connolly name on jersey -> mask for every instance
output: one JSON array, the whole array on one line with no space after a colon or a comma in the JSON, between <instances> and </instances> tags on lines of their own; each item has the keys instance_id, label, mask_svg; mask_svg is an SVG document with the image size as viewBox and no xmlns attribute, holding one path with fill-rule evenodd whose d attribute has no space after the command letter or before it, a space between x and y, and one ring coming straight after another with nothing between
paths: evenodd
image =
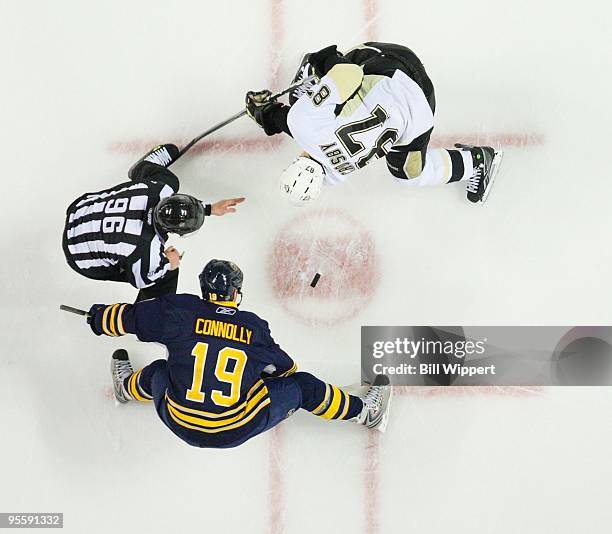
<instances>
[{"instance_id":1,"label":"connolly name on jersey","mask_svg":"<svg viewBox=\"0 0 612 534\"><path fill-rule=\"evenodd\" d=\"M197 318L195 325L195 333L205 336L214 336L234 341L248 345L251 344L251 341L253 333L252 329L221 321L201 318ZM226 313L217 308L216 313Z\"/></svg>"}]
</instances>

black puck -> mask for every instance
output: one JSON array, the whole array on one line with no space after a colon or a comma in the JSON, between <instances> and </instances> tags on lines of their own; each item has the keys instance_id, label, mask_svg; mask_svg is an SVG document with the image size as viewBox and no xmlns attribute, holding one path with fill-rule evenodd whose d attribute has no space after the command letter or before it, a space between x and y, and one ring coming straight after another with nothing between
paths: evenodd
<instances>
[{"instance_id":1,"label":"black puck","mask_svg":"<svg viewBox=\"0 0 612 534\"><path fill-rule=\"evenodd\" d=\"M321 276L319 273L316 273L313 278L310 284L310 286L314 288L317 284Z\"/></svg>"}]
</instances>

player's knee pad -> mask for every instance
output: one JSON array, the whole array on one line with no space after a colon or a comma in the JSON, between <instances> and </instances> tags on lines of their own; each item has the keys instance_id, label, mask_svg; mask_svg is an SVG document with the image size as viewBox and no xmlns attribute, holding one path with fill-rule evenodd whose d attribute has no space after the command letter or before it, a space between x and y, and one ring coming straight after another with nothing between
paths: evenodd
<instances>
[{"instance_id":1,"label":"player's knee pad","mask_svg":"<svg viewBox=\"0 0 612 534\"><path fill-rule=\"evenodd\" d=\"M141 375L142 379L146 384L145 388L150 389L150 383L154 375L160 372L167 372L167 359L160 359L154 361L142 369Z\"/></svg>"},{"instance_id":2,"label":"player's knee pad","mask_svg":"<svg viewBox=\"0 0 612 534\"><path fill-rule=\"evenodd\" d=\"M390 171L400 182L411 183L411 185L418 185L418 179L423 172L425 163L423 153L420 151L412 151L405 155L400 157L392 155L393 157L387 156L387 163Z\"/></svg>"},{"instance_id":3,"label":"player's knee pad","mask_svg":"<svg viewBox=\"0 0 612 534\"><path fill-rule=\"evenodd\" d=\"M418 151L409 153L404 166L404 170L407 178L411 180L417 178L421 175L424 168L424 164L422 152Z\"/></svg>"}]
</instances>

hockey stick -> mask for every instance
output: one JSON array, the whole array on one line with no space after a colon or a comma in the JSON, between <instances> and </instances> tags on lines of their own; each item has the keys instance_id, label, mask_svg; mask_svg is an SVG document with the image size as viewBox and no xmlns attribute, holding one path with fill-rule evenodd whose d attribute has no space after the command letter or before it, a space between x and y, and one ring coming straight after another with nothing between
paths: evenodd
<instances>
[{"instance_id":1,"label":"hockey stick","mask_svg":"<svg viewBox=\"0 0 612 534\"><path fill-rule=\"evenodd\" d=\"M87 317L89 317L90 316L88 312L80 309L65 305L61 304L63 305L60 305L60 310Z\"/></svg>"},{"instance_id":2,"label":"hockey stick","mask_svg":"<svg viewBox=\"0 0 612 534\"><path fill-rule=\"evenodd\" d=\"M238 119L246 114L246 108L225 120L217 124L195 138L189 142L186 146L182 148L174 161L178 160L182 156L203 138L215 132ZM273 101L299 87L315 80L316 76L313 75L308 77L301 81L292 85L281 91L271 95L268 99L268 101Z\"/></svg>"}]
</instances>

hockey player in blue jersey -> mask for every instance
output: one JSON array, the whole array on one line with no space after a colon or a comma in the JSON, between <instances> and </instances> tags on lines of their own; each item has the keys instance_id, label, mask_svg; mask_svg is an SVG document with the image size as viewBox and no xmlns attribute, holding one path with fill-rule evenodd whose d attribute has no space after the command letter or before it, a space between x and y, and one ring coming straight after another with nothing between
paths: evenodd
<instances>
[{"instance_id":1,"label":"hockey player in blue jersey","mask_svg":"<svg viewBox=\"0 0 612 534\"><path fill-rule=\"evenodd\" d=\"M241 270L232 262L212 259L199 276L203 297L185 294L172 294L134 304L92 305L88 322L96 335L119 336L134 333L141 341L162 343L168 348L168 358L155 361L134 373L126 351L122 349L115 351L110 364L116 399L122 403L133 401L153 402L159 417L170 430L188 444L199 447L224 448L235 447L276 425L300 408L326 419L349 420L383 431L386 427L392 390L384 376L368 388L363 398L353 395L306 372L296 372L297 366L272 338L267 322L253 313L239 310L243 277Z\"/></svg>"}]
</instances>

